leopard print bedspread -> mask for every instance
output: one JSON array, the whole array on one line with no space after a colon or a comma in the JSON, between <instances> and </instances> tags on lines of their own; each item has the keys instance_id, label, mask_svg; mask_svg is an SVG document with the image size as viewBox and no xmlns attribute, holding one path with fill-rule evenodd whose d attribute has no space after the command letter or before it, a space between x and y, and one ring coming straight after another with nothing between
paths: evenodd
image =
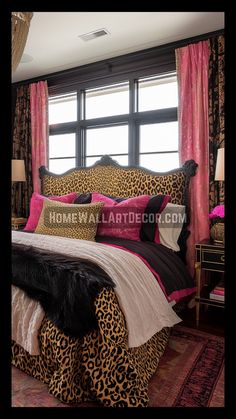
<instances>
[{"instance_id":1,"label":"leopard print bedspread","mask_svg":"<svg viewBox=\"0 0 236 419\"><path fill-rule=\"evenodd\" d=\"M99 295L95 302L96 315L98 320L99 330L90 332L82 339L74 339L66 336L47 319L43 320L39 334L39 339L41 351L41 355L31 355L13 341L12 346L12 364L21 370L47 384L49 392L63 402L77 404L87 401L98 401L105 407L148 407L148 384L149 380L157 368L160 359L165 349L169 336L170 328L164 328L153 336L148 342L137 348L128 348L128 334L123 314L120 308L114 291L110 289L104 289Z\"/></svg>"}]
</instances>

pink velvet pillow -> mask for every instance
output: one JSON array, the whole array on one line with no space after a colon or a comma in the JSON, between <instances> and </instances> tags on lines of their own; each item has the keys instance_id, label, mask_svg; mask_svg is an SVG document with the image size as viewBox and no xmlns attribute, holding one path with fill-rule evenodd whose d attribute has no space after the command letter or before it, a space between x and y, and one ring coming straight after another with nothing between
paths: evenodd
<instances>
[{"instance_id":1,"label":"pink velvet pillow","mask_svg":"<svg viewBox=\"0 0 236 419\"><path fill-rule=\"evenodd\" d=\"M123 238L133 240L140 241L140 231L142 223L142 218L150 198L150 195L141 195L136 197L130 198L118 203L112 199L99 193L92 193L92 202L103 202L104 204L102 211L102 218L98 226L97 235Z\"/></svg>"},{"instance_id":2,"label":"pink velvet pillow","mask_svg":"<svg viewBox=\"0 0 236 419\"><path fill-rule=\"evenodd\" d=\"M46 197L35 192L32 195L30 203L30 215L27 221L27 223L24 229L25 231L29 231L34 232L37 226L41 213L43 206L44 199L45 200L50 200L59 201L65 203L73 203L76 198L78 194L76 192L72 192L68 194L60 196L54 196Z\"/></svg>"}]
</instances>

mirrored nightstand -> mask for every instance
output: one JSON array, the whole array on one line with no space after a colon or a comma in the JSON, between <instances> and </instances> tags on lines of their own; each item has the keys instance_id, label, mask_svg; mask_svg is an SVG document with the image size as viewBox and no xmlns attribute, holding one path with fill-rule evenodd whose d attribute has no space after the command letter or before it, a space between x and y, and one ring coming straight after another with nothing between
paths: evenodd
<instances>
[{"instance_id":1,"label":"mirrored nightstand","mask_svg":"<svg viewBox=\"0 0 236 419\"><path fill-rule=\"evenodd\" d=\"M211 274L215 272L219 272L223 275L225 268L225 253L224 244L217 244L210 240L205 240L200 242L195 245L196 257L195 269L196 277L196 288L197 288L195 300L196 302L196 325L199 325L200 304L210 305L222 308L224 308L224 299L222 301L210 298L210 294L214 286L216 285L212 279ZM210 274L208 279L204 285L202 283L202 271L208 271Z\"/></svg>"}]
</instances>

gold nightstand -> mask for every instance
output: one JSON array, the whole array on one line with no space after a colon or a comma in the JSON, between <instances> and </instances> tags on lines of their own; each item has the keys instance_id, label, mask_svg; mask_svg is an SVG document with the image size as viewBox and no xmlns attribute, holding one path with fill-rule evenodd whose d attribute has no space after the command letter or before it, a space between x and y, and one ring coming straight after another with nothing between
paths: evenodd
<instances>
[{"instance_id":1,"label":"gold nightstand","mask_svg":"<svg viewBox=\"0 0 236 419\"><path fill-rule=\"evenodd\" d=\"M21 218L23 217L16 218L18 217L12 217L11 220L11 224L12 230L22 230L25 226L27 222L27 218Z\"/></svg>"},{"instance_id":2,"label":"gold nightstand","mask_svg":"<svg viewBox=\"0 0 236 419\"><path fill-rule=\"evenodd\" d=\"M209 240L205 240L195 245L196 255L195 271L196 273L196 288L197 288L195 300L196 302L196 325L199 326L199 320L200 304L209 305L224 308L224 301L220 301L212 299L209 296L210 293L215 284L211 279L202 287L202 280L201 276L202 270L210 272L219 272L224 273L225 267L225 253L224 244L216 244Z\"/></svg>"}]
</instances>

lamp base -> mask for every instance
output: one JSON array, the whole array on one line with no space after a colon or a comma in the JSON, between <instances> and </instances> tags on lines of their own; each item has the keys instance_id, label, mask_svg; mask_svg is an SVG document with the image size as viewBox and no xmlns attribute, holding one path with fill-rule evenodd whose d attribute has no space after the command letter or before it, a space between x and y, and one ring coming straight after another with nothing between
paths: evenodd
<instances>
[{"instance_id":1,"label":"lamp base","mask_svg":"<svg viewBox=\"0 0 236 419\"><path fill-rule=\"evenodd\" d=\"M224 223L217 223L212 226L210 232L212 240L213 238L214 243L220 245L224 244Z\"/></svg>"},{"instance_id":2,"label":"lamp base","mask_svg":"<svg viewBox=\"0 0 236 419\"><path fill-rule=\"evenodd\" d=\"M216 245L221 246L219 245L224 245L224 241L217 240L213 240L213 243Z\"/></svg>"}]
</instances>

